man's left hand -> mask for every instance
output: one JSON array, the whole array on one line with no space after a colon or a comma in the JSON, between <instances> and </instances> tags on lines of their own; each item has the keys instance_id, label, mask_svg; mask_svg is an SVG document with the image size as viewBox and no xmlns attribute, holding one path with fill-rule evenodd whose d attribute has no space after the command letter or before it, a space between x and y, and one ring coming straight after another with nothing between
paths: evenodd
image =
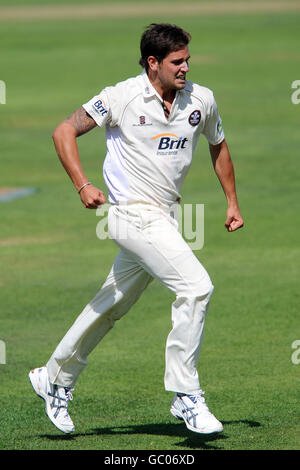
<instances>
[{"instance_id":1,"label":"man's left hand","mask_svg":"<svg viewBox=\"0 0 300 470\"><path fill-rule=\"evenodd\" d=\"M237 208L228 208L227 213L227 217L225 222L225 226L228 232L232 232L238 229L243 227L244 223L244 222L239 209Z\"/></svg>"}]
</instances>

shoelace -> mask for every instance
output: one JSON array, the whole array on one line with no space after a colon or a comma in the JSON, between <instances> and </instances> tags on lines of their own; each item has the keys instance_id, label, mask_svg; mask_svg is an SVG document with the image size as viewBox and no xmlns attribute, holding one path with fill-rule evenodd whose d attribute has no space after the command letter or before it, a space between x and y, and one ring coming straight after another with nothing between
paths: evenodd
<instances>
[{"instance_id":1,"label":"shoelace","mask_svg":"<svg viewBox=\"0 0 300 470\"><path fill-rule=\"evenodd\" d=\"M66 401L70 401L68 400L72 401L73 399L72 391L75 389L71 388L65 388L66 397Z\"/></svg>"},{"instance_id":2,"label":"shoelace","mask_svg":"<svg viewBox=\"0 0 300 470\"><path fill-rule=\"evenodd\" d=\"M48 392L48 396L54 397L51 406L57 408L56 412L55 413L54 415L56 418L61 408L65 408L67 411L68 405L68 401L72 401L73 399L72 391L74 390L73 388L69 388L65 387L64 389L65 393L65 397L59 395L59 387L56 385L54 385L54 389L54 393L52 393ZM58 400L58 403L55 403L55 400ZM61 401L65 402L65 404L62 404ZM58 392L57 395L55 392Z\"/></svg>"},{"instance_id":3,"label":"shoelace","mask_svg":"<svg viewBox=\"0 0 300 470\"><path fill-rule=\"evenodd\" d=\"M201 407L201 412L210 413L210 412L207 405L206 404L204 396L205 392L201 390L199 390L199 392L197 394L193 395L187 395L192 402L196 404L196 408L199 403Z\"/></svg>"},{"instance_id":4,"label":"shoelace","mask_svg":"<svg viewBox=\"0 0 300 470\"><path fill-rule=\"evenodd\" d=\"M201 390L195 394L188 394L186 395L192 402L195 406L190 407L186 407L185 412L190 412L192 416L196 416L199 412L201 409L201 413L207 413L211 414L206 404L204 396L205 392ZM199 411L197 413L197 407ZM181 395L181 397L183 396L185 395ZM200 405L200 407L198 406L196 405Z\"/></svg>"}]
</instances>

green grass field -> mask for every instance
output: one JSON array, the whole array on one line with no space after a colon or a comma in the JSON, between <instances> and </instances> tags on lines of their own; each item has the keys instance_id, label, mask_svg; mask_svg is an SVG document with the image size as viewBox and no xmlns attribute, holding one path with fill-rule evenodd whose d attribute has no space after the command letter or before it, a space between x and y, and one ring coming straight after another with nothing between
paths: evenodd
<instances>
[{"instance_id":1,"label":"green grass field","mask_svg":"<svg viewBox=\"0 0 300 470\"><path fill-rule=\"evenodd\" d=\"M292 362L292 342L300 338L299 319L299 170L299 138L300 106L291 102L291 83L300 77L299 23L300 11L279 10L270 12L180 15L170 6L170 15L160 14L160 2L153 2L153 16L70 19L1 20L1 8L6 5L39 5L44 2L0 1L0 79L6 82L6 104L0 104L0 187L35 187L37 194L0 204L0 247L1 259L0 296L0 338L6 345L6 364L0 364L0 449L15 450L110 450L274 450L300 449L300 427L299 392L300 366ZM159 21L178 23L192 34L189 78L214 90L235 167L240 204L245 221L245 228L229 235L223 227L225 219L225 198L212 168L205 138L201 140L183 190L183 203L205 203L205 245L197 255L212 277L215 289L208 316L199 367L201 382L211 409L224 424L224 434L205 440L189 432L169 414L171 396L163 387L165 339L171 327L170 310L173 294L154 281L127 316L119 322L90 356L88 366L79 379L69 410L77 430L72 436L65 436L51 424L45 414L43 402L34 395L28 380L29 370L45 363L63 335L103 282L118 251L112 241L96 239L96 226L99 220L94 212L84 209L54 150L51 134L57 124L105 86L139 73L139 38L146 24ZM105 134L99 129L79 138L82 161L88 179L103 188L101 167L105 154ZM140 0L137 9L147 3Z\"/></svg>"}]
</instances>

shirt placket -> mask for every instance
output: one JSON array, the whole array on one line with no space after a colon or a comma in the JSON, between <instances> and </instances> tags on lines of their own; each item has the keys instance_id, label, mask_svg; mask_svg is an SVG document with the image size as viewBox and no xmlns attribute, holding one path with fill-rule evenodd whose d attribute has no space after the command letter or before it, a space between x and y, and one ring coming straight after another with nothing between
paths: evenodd
<instances>
[{"instance_id":1,"label":"shirt placket","mask_svg":"<svg viewBox=\"0 0 300 470\"><path fill-rule=\"evenodd\" d=\"M166 118L163 103L163 99L157 94L156 93L156 98L157 98L160 104L164 119L166 124L170 123L176 112L178 105L179 94L177 91L171 107L170 113L168 118Z\"/></svg>"}]
</instances>

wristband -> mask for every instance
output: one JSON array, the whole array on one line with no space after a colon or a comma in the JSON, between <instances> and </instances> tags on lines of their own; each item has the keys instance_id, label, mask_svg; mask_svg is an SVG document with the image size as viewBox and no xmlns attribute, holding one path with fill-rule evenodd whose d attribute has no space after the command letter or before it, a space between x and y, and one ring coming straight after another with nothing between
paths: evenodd
<instances>
[{"instance_id":1,"label":"wristband","mask_svg":"<svg viewBox=\"0 0 300 470\"><path fill-rule=\"evenodd\" d=\"M80 193L80 192L85 186L93 184L91 182L87 182L84 184L77 190L78 194Z\"/></svg>"}]
</instances>

